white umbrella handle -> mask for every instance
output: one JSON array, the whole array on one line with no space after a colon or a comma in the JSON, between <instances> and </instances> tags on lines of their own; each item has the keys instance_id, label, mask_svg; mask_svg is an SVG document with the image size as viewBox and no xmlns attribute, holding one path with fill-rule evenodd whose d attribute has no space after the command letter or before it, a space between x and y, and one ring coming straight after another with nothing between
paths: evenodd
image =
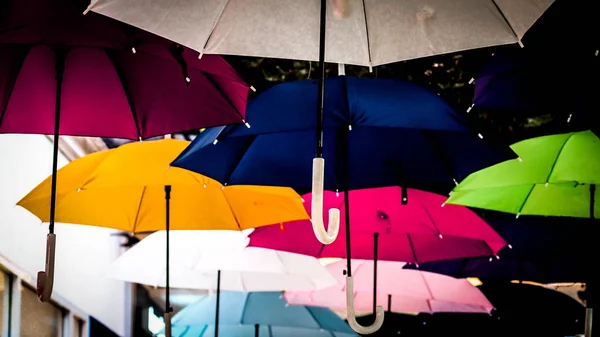
<instances>
[{"instance_id":1,"label":"white umbrella handle","mask_svg":"<svg viewBox=\"0 0 600 337\"><path fill-rule=\"evenodd\" d=\"M37 277L37 294L40 301L45 302L49 301L51 297L53 289L54 271L55 257L56 235L52 233L47 235L46 254L45 271L39 271Z\"/></svg>"},{"instance_id":2,"label":"white umbrella handle","mask_svg":"<svg viewBox=\"0 0 600 337\"><path fill-rule=\"evenodd\" d=\"M359 324L356 320L355 312L354 307L354 296L353 277L346 277L346 292L347 308L346 306L348 323L353 330L360 334L370 334L374 333L379 330L382 326L384 321L384 309L381 305L376 307L376 311L375 322L371 325L366 327Z\"/></svg>"},{"instance_id":3,"label":"white umbrella handle","mask_svg":"<svg viewBox=\"0 0 600 337\"><path fill-rule=\"evenodd\" d=\"M324 178L324 158L313 158L312 192L311 213L313 230L316 237L321 243L327 245L333 243L338 236L340 224L340 210L335 208L329 209L329 218L328 229L326 232L323 220L323 200Z\"/></svg>"}]
</instances>

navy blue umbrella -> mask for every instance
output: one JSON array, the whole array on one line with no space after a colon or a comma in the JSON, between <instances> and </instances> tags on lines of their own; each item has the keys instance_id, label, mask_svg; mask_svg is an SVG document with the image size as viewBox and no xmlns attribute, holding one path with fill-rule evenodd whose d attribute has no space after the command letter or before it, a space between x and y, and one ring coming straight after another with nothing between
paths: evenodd
<instances>
[{"instance_id":1,"label":"navy blue umbrella","mask_svg":"<svg viewBox=\"0 0 600 337\"><path fill-rule=\"evenodd\" d=\"M552 114L569 122L574 114L589 119L591 113L595 114L599 105L597 94L599 88L597 81L593 80L598 74L598 50L600 42L597 32L600 28L597 12L581 10L588 4L585 0L556 0L524 37L525 48L509 48L495 54L475 78L475 90L472 107L495 109L508 109L537 114Z\"/></svg>"},{"instance_id":2,"label":"navy blue umbrella","mask_svg":"<svg viewBox=\"0 0 600 337\"><path fill-rule=\"evenodd\" d=\"M363 79L342 76L326 79L323 124L323 146L317 146L319 125L312 112L318 101L318 82L309 80L280 84L263 93L248 105L247 116L253 127L222 127L209 129L199 135L171 165L200 173L228 185L242 184L288 186L303 194L312 189L311 209L313 229L320 242L328 245L336 239L339 228L339 209L330 209L327 231L323 222L323 189L344 192L349 190L389 186L403 186L403 203L408 202L407 187L423 188L440 185L447 193L457 181L478 170L516 156L508 147L494 147L475 131L470 129L464 119L434 93L414 84L395 80ZM346 224L347 291L352 294L349 200L345 196ZM359 326L352 315L353 297L348 298L349 323L354 327ZM378 306L376 325L382 323L384 310ZM315 148L322 148L322 158L318 152L315 160Z\"/></svg>"},{"instance_id":3,"label":"navy blue umbrella","mask_svg":"<svg viewBox=\"0 0 600 337\"><path fill-rule=\"evenodd\" d=\"M326 160L324 189L334 191L401 185L418 188L435 185L451 188L454 180L459 180L478 170L516 156L505 147L500 149L481 139L453 109L433 92L411 83L386 79L363 79L342 76L326 79L323 156ZM312 112L317 100L317 81L306 80L280 84L264 92L248 105L248 120L252 122L252 127L221 127L208 129L200 134L172 165L203 174L228 185L243 184L290 186L302 194L311 191L311 160L315 155L315 137L316 121Z\"/></svg>"},{"instance_id":4,"label":"navy blue umbrella","mask_svg":"<svg viewBox=\"0 0 600 337\"><path fill-rule=\"evenodd\" d=\"M537 217L529 216L516 219L512 216L496 214L489 216L484 219L511 245L512 249L506 248L499 253L499 259L475 258L460 259L420 264L418 267L414 265L406 265L405 269L417 269L444 274L459 278L472 277L488 280L505 280L533 281L540 283L571 282L583 282L589 280L595 270L589 267L596 262L595 246L598 230L588 219L578 219L554 217Z\"/></svg>"}]
</instances>

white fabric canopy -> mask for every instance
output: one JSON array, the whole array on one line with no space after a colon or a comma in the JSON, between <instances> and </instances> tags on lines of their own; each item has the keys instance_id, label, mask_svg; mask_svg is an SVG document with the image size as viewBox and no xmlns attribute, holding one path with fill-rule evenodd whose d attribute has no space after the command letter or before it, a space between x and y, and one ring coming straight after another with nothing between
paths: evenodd
<instances>
[{"instance_id":1,"label":"white fabric canopy","mask_svg":"<svg viewBox=\"0 0 600 337\"><path fill-rule=\"evenodd\" d=\"M552 0L348 0L349 12L347 18L341 19L334 18L332 4L328 1L328 17L326 27L326 62L369 66L374 66L433 55L518 42L525 33L551 4ZM186 0L182 1L164 0L92 0L90 10L130 24L177 42L203 53L237 55L318 61L320 13L320 0Z\"/></svg>"},{"instance_id":2,"label":"white fabric canopy","mask_svg":"<svg viewBox=\"0 0 600 337\"><path fill-rule=\"evenodd\" d=\"M261 248L246 247L249 241L243 233L232 231L182 231L170 231L170 287L177 288L212 290L217 289L217 272L221 269L221 291L271 291L294 290L317 290L336 284L335 278L313 257ZM128 250L113 263L108 272L108 277L135 283L164 287L166 282L166 231L160 231L152 234Z\"/></svg>"}]
</instances>

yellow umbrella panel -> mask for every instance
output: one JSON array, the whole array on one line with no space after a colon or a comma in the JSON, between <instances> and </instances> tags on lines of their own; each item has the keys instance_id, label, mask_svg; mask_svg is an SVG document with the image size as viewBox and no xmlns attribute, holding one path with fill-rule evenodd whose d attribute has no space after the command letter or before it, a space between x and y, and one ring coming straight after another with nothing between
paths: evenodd
<instances>
[{"instance_id":1,"label":"yellow umbrella panel","mask_svg":"<svg viewBox=\"0 0 600 337\"><path fill-rule=\"evenodd\" d=\"M172 185L170 205L170 230L210 229L215 230L239 230L309 218L298 194L292 188L263 186L223 186L213 179L185 170L169 166L172 160L182 152L189 142L171 139L131 143L117 148L91 154L73 161L58 171L57 182L56 222L60 222L112 228L137 233L164 230L166 214L165 205L165 185ZM49 221L51 178L50 176L17 203L44 221Z\"/></svg>"}]
</instances>

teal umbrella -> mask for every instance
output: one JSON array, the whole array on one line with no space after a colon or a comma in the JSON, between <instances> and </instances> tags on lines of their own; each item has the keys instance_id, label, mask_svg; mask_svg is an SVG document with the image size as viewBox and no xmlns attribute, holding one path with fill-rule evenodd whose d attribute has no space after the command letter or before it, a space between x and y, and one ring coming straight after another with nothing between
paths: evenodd
<instances>
[{"instance_id":1,"label":"teal umbrella","mask_svg":"<svg viewBox=\"0 0 600 337\"><path fill-rule=\"evenodd\" d=\"M512 145L511 148L519 155L518 159L509 160L471 174L455 187L446 203L472 207L522 215L562 216L584 218L592 218L600 212L600 203L596 202L600 196L596 186L600 181L600 139L590 131L545 136L526 140Z\"/></svg>"},{"instance_id":2,"label":"teal umbrella","mask_svg":"<svg viewBox=\"0 0 600 337\"><path fill-rule=\"evenodd\" d=\"M252 292L248 293L236 292L221 292L221 309L219 331L224 337L252 337L256 336L265 337L359 337L348 324L327 308L300 306L288 306L280 292ZM215 307L216 296L204 296L196 302L184 308L173 317L172 330L172 337L202 337L214 335Z\"/></svg>"}]
</instances>

